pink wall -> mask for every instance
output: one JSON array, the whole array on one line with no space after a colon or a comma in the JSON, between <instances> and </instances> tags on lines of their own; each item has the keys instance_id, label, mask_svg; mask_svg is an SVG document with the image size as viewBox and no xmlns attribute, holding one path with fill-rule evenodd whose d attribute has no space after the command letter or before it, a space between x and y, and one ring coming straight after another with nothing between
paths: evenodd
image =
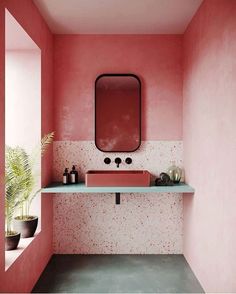
<instances>
[{"instance_id":1,"label":"pink wall","mask_svg":"<svg viewBox=\"0 0 236 294\"><path fill-rule=\"evenodd\" d=\"M75 35L55 35L54 40L55 51L54 64L55 115L56 140L94 140L94 83L97 76L103 73L132 73L136 74L141 78L142 84L143 113L142 128L142 140L182 140L182 35Z\"/></svg>"},{"instance_id":2,"label":"pink wall","mask_svg":"<svg viewBox=\"0 0 236 294\"><path fill-rule=\"evenodd\" d=\"M52 69L53 55L53 41L52 36L39 13L31 0L2 0L0 3L0 111L1 115L0 128L0 176L3 177L4 173L4 89L5 83L4 78L5 68L4 70L5 48L5 8L7 8L10 12L23 27L40 48L42 52L42 133L44 134L53 130L53 117L52 119L53 107ZM51 197L42 197L42 231L24 252L9 269L5 273L4 265L4 188L1 183L0 217L0 292L30 292L41 272L52 254L52 201ZM44 185L49 182L51 177L51 168L52 150L44 158L42 165L43 171L43 176L42 181Z\"/></svg>"},{"instance_id":3,"label":"pink wall","mask_svg":"<svg viewBox=\"0 0 236 294\"><path fill-rule=\"evenodd\" d=\"M54 90L56 142L54 144L54 179L60 182L64 167L76 164L78 168L80 179L84 179L84 175L87 170L96 168L107 169L103 161L106 154L99 151L94 145L94 87L97 76L103 73L134 73L140 77L142 84L142 140L146 140L135 153L125 154L132 157L133 161L131 168L141 169L146 168L156 175L165 170L171 165L171 161L177 159L178 164L182 162L182 35L55 35L54 40ZM93 194L85 195L76 194L68 200L68 195L62 195L54 197L54 233L53 240L55 253L89 254L119 254L182 253L182 194L167 198L163 195L157 198L147 194L140 201L140 195L122 195L125 206L118 208L114 205L114 195L101 195L101 201L96 201ZM119 155L124 163L124 154L112 153L111 158ZM63 234L61 227L66 231L70 230L71 234ZM120 168L127 169L127 165L122 163ZM113 162L109 168L116 168ZM117 219L124 220L117 224ZM160 209L164 217L160 217ZM133 212L127 214L127 209ZM104 221L104 217L111 221ZM97 219L103 220L100 224ZM141 208L137 209L137 203ZM84 207L81 215L81 207ZM127 231L127 227L132 229Z\"/></svg>"},{"instance_id":4,"label":"pink wall","mask_svg":"<svg viewBox=\"0 0 236 294\"><path fill-rule=\"evenodd\" d=\"M209 292L236 292L236 236L235 232L236 220L236 184L235 180L236 170L236 134L235 130L236 120L235 112L236 106L236 0L207 0L202 5L189 26L184 37L184 84L183 88L184 106L184 158L186 173L186 179L196 190L194 197L184 197L184 254L205 290Z\"/></svg>"}]
</instances>

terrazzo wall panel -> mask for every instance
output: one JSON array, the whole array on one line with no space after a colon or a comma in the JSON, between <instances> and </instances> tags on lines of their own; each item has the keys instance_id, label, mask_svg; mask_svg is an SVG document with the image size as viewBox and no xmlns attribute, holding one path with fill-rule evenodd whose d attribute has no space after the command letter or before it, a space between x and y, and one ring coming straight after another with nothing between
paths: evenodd
<instances>
[{"instance_id":1,"label":"terrazzo wall panel","mask_svg":"<svg viewBox=\"0 0 236 294\"><path fill-rule=\"evenodd\" d=\"M149 254L182 253L183 222L182 199L182 194L150 194L121 194L121 205L115 205L115 194L67 194L54 196L54 253L108 254L113 253L122 254ZM113 160L109 169L117 169L113 159L118 155L124 160L128 156L132 156L133 162L129 167L123 162L120 169L147 169L153 174L153 179L162 171L166 171L172 160L182 167L182 159L183 147L181 141L143 141L139 150L132 154L109 153L109 157ZM64 167L70 167L75 163L78 167L80 180L84 180L84 176L87 170L94 169L108 169L103 160L108 154L97 150L93 141L70 142L66 141L56 141L54 145L54 180L60 182Z\"/></svg>"}]
</instances>

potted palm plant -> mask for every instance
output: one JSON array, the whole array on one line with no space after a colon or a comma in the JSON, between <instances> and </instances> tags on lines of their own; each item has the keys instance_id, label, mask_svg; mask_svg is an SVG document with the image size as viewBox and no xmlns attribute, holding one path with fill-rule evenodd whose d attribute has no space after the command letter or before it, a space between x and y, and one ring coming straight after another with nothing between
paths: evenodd
<instances>
[{"instance_id":1,"label":"potted palm plant","mask_svg":"<svg viewBox=\"0 0 236 294\"><path fill-rule=\"evenodd\" d=\"M20 232L23 238L33 237L38 225L38 216L30 215L30 207L32 202L35 197L42 189L37 189L37 174L35 174L35 166L37 163L38 156L41 152L41 157L46 150L48 145L52 142L54 134L53 132L44 136L42 140L40 145L36 147L34 151L30 155L23 149L18 147L14 148L10 148L6 150L14 150L15 153L17 153L17 156L11 158L11 166L16 166L19 168L16 170L12 169L11 173L15 175L15 178L21 179L19 189L19 198L17 204L17 206L21 212L18 216L14 217L13 226L15 231Z\"/></svg>"},{"instance_id":2,"label":"potted palm plant","mask_svg":"<svg viewBox=\"0 0 236 294\"><path fill-rule=\"evenodd\" d=\"M24 183L24 178L21 174L21 164L15 164L20 162L22 157L18 155L24 150L21 150L21 152L19 147L14 149L7 146L5 156L5 170L6 168L5 177L5 229L6 227L5 234L5 250L13 250L17 248L20 238L20 232L16 231L12 229L12 223L14 214L16 209L21 202L20 196L23 189Z\"/></svg>"},{"instance_id":3,"label":"potted palm plant","mask_svg":"<svg viewBox=\"0 0 236 294\"><path fill-rule=\"evenodd\" d=\"M36 178L33 173L33 168L32 161L29 155L25 151L24 149L18 147L14 149L17 151L18 156L12 159L12 161L16 161L15 163L20 169L20 175L18 172L18 176L21 176L24 180L20 183L22 184L20 196L20 200L18 204L18 208L21 212L21 215L15 217L13 221L13 226L15 230L21 232L21 237L26 238L34 235L36 229L38 224L38 217L29 215L29 211L30 205L32 201L37 194L37 190L34 194L33 191L36 184Z\"/></svg>"}]
</instances>

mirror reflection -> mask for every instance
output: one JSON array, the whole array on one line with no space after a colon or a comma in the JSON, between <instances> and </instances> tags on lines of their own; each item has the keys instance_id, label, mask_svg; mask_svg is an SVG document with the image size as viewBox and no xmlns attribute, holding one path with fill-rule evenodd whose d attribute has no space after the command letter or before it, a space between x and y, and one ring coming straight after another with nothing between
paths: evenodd
<instances>
[{"instance_id":1,"label":"mirror reflection","mask_svg":"<svg viewBox=\"0 0 236 294\"><path fill-rule=\"evenodd\" d=\"M131 152L136 150L140 146L141 140L141 83L137 76L130 74L105 74L98 77L95 84L95 143L98 149L105 152Z\"/></svg>"}]
</instances>

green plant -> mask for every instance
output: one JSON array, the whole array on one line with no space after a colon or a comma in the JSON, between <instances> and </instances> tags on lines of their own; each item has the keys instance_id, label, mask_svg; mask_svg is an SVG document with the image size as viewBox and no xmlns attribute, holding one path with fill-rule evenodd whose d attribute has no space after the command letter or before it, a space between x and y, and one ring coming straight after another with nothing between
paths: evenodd
<instances>
[{"instance_id":1,"label":"green plant","mask_svg":"<svg viewBox=\"0 0 236 294\"><path fill-rule=\"evenodd\" d=\"M25 158L28 157L26 153L21 147L13 148L6 146L5 159L6 163L5 172L5 192L6 190L5 199L5 211L6 231L6 235L11 235L15 233L12 230L12 222L13 216L17 207L18 207L21 202L20 196L23 190L25 178L23 173L21 169L24 162L26 162Z\"/></svg>"},{"instance_id":2,"label":"green plant","mask_svg":"<svg viewBox=\"0 0 236 294\"><path fill-rule=\"evenodd\" d=\"M13 148L8 146L7 145L5 154L6 160L5 174L6 188L5 210L6 226L6 230L7 234L11 234L11 229L13 216L15 212L16 208L21 207L21 216L18 217L18 219L26 220L31 218L29 214L30 208L31 203L34 198L42 189L35 190L37 175L34 174L34 169L38 159L40 152L42 157L45 152L48 146L53 140L54 133L53 132L46 135L42 138L41 142L30 155L21 147L17 147Z\"/></svg>"}]
</instances>

